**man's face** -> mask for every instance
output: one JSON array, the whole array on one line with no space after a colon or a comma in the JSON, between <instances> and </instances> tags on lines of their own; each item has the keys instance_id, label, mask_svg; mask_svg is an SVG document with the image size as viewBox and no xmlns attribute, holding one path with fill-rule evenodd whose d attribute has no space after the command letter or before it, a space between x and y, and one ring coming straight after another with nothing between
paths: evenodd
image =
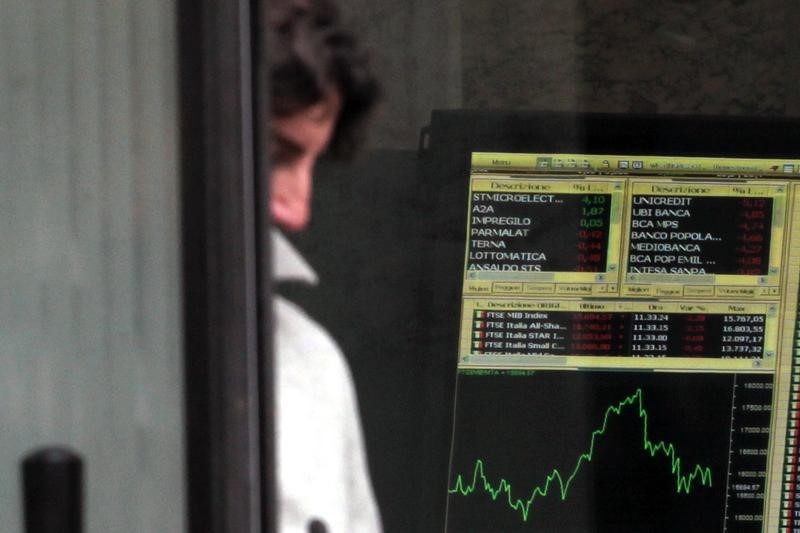
<instances>
[{"instance_id":1,"label":"man's face","mask_svg":"<svg viewBox=\"0 0 800 533\"><path fill-rule=\"evenodd\" d=\"M271 176L270 206L272 219L275 224L288 231L299 231L305 228L310 218L310 206L315 162L327 147L337 120L340 106L340 100L336 92L331 91L325 99L292 115L283 117L273 117L272 122L271 155Z\"/></svg>"}]
</instances>

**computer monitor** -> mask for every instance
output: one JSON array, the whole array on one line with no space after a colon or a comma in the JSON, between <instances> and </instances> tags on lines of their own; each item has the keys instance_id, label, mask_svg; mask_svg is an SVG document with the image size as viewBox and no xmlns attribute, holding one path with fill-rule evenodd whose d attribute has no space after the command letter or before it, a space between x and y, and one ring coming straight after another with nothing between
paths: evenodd
<instances>
[{"instance_id":1,"label":"computer monitor","mask_svg":"<svg viewBox=\"0 0 800 533\"><path fill-rule=\"evenodd\" d=\"M798 316L800 282L800 148L795 157L782 134L796 134L796 124L759 122L748 131L746 121L731 119L656 118L558 115L505 117L511 128L496 127L448 152L469 162L459 185L461 268L457 337L456 388L448 475L445 530L449 532L582 531L800 531L800 503L795 512L795 468L800 462L800 331ZM728 128L739 128L725 147L714 147ZM527 118L531 134L504 138L510 131L524 131ZM572 125L559 129L542 128L538 121ZM430 140L446 143L441 135Z\"/></svg>"}]
</instances>

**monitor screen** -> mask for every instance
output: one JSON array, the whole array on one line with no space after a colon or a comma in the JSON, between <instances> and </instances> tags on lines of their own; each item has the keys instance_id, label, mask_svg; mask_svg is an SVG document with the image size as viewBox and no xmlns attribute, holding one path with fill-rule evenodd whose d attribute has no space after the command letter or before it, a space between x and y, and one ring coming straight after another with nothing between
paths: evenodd
<instances>
[{"instance_id":1,"label":"monitor screen","mask_svg":"<svg viewBox=\"0 0 800 533\"><path fill-rule=\"evenodd\" d=\"M800 271L800 159L716 157L677 154L472 152L466 188L468 202L460 223L464 244L456 387L446 506L447 532L586 531L700 531L705 532L794 531L800 524L794 501L800 415L800 331L797 318Z\"/></svg>"}]
</instances>

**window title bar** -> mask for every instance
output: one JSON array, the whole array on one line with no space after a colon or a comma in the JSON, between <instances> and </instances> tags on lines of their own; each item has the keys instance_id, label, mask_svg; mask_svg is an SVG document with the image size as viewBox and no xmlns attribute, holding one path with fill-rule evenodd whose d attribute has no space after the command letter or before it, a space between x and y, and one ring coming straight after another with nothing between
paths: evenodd
<instances>
[{"instance_id":1,"label":"window title bar","mask_svg":"<svg viewBox=\"0 0 800 533\"><path fill-rule=\"evenodd\" d=\"M477 152L472 154L472 170L500 170L536 173L549 172L586 173L663 174L668 173L730 175L800 175L800 160L691 157L566 154L522 154Z\"/></svg>"}]
</instances>

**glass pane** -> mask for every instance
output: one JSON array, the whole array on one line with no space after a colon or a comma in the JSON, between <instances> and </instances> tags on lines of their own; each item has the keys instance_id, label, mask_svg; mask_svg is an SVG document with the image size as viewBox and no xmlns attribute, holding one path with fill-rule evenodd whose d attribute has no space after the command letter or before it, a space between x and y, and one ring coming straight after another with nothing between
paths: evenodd
<instances>
[{"instance_id":1,"label":"glass pane","mask_svg":"<svg viewBox=\"0 0 800 533\"><path fill-rule=\"evenodd\" d=\"M591 472L582 492L570 493L576 464L580 481L587 460L578 461L606 413L641 402L650 418L644 461L629 468L662 466L668 442L676 445L664 478L680 497L669 503L687 514L671 513L665 527L679 530L681 517L711 513L727 531L765 531L793 525L781 512L794 497L793 416L790 408L798 265L793 254L794 199L800 150L793 147L800 97L795 73L800 62L798 3L787 0L685 2L466 0L438 2L381 0L349 2L344 7L371 53L384 88L384 100L368 136L368 147L353 166L325 161L317 170L313 224L306 233L293 238L322 278L317 290L293 288L292 294L333 333L349 358L358 389L374 484L387 531L442 531L447 501L498 520L482 529L465 513L451 531L536 529L537 513L567 513L572 497L583 497L575 530L613 530L605 498L619 486L595 481L616 471ZM547 371L524 358L506 363L543 376L540 389L530 375L459 378L459 396L454 402L458 355L491 357L469 351L487 306L478 305L475 295L485 288L489 303L511 302L533 315L548 305L601 301L612 306L631 299L636 304L621 326L631 342L619 350L651 352L632 329L660 327L655 323L640 323L643 297L672 305L740 305L738 312L705 314L710 345L702 345L687 316L667 310L661 314L688 338L679 350L698 350L713 371L692 362L665 376L620 371L620 359L593 359L605 348L576 343L564 360L582 372ZM549 235L547 254L539 243L520 250L542 274L503 276L503 263L481 262L502 272L488 273L466 293L468 252L486 253L523 244L507 240L530 218L530 236ZM731 431L771 436L770 447L741 445L695 459L692 477L669 477L676 457L690 463L681 438L707 426L707 439L724 448ZM495 432L519 445L500 450L502 473L490 472L490 458L462 447L464 465L449 471L454 403L458 415L486 407L485 419L456 418L455 446ZM637 243L632 226L671 223L684 233L732 243L726 246L645 237ZM782 411L781 418L754 415L746 426L728 412L714 411L707 422L669 418L669 414L720 407ZM521 179L530 187L511 208L479 199L482 219L473 228L470 197L520 186ZM759 320L762 315L775 335L742 328L754 344L733 346L725 321ZM596 213L603 200L610 211L584 221L601 225L582 241L570 232L577 212ZM553 487L530 507L525 502L555 468L564 479L561 493ZM483 471L494 489L511 484L512 491L467 490L475 472ZM595 277L611 265L625 270L620 287ZM750 470L731 460L732 454L763 454ZM708 361L751 348L747 363ZM601 187L576 197L571 184L578 179ZM634 201L665 203L652 212L631 210ZM725 519L724 498L738 499L739 510ZM683 180L699 184L663 191L660 184ZM566 313L534 326L562 328ZM531 403L535 414L513 425L515 415ZM742 221L746 216L768 218L768 228ZM520 455L526 442L539 455L530 461ZM758 249L736 240L770 239ZM545 204L543 194L564 202L564 209ZM470 245L468 229L481 231L477 244ZM775 360L765 369L760 358L774 351ZM630 421L626 428L640 439L642 428ZM667 261L665 274L645 261ZM486 173L494 176L476 186L469 181ZM637 363L648 371L671 363ZM531 463L541 467L544 477L525 470ZM679 211L686 197L699 208ZM587 247L569 257L565 247ZM766 189L735 189L737 182ZM706 485L709 467L714 489Z\"/></svg>"},{"instance_id":2,"label":"glass pane","mask_svg":"<svg viewBox=\"0 0 800 533\"><path fill-rule=\"evenodd\" d=\"M174 3L148 0L101 3L86 0L50 2L0 1L0 218L0 428L0 530L22 532L19 460L36 446L64 444L81 453L86 462L87 532L183 531L184 518L183 439L178 197L176 81Z\"/></svg>"}]
</instances>

